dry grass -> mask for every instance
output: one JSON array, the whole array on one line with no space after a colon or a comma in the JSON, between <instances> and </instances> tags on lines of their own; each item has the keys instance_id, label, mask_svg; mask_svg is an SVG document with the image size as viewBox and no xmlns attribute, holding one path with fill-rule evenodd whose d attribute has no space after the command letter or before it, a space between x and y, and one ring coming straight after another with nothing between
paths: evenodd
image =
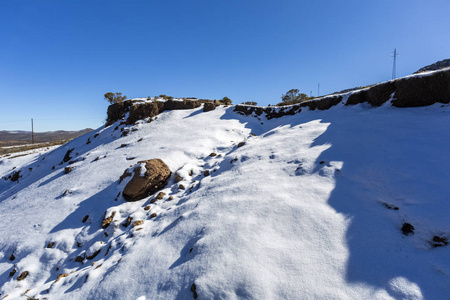
<instances>
[{"instance_id":1,"label":"dry grass","mask_svg":"<svg viewBox=\"0 0 450 300\"><path fill-rule=\"evenodd\" d=\"M67 142L69 142L65 140L61 140L61 141L50 142L44 143L35 143L37 144L18 146L14 147L0 148L0 154L1 156L6 155L10 156L11 154L25 151L43 148L53 146L61 145ZM20 156L23 156L28 154L21 154ZM14 157L18 157L18 156L14 156Z\"/></svg>"}]
</instances>

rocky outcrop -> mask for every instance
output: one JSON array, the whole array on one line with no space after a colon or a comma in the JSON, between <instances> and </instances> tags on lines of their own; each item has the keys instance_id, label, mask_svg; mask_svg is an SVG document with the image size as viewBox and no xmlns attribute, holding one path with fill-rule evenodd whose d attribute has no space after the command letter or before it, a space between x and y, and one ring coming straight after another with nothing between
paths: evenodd
<instances>
[{"instance_id":1,"label":"rocky outcrop","mask_svg":"<svg viewBox=\"0 0 450 300\"><path fill-rule=\"evenodd\" d=\"M160 190L165 187L166 184L171 175L171 172L166 164L160 159L150 159L152 160L141 161L137 164L143 164L143 167L145 167L145 172L141 172L142 167L138 165L134 167L134 174L131 180L128 182L123 191L123 197L128 201L137 201L149 196ZM124 171L129 173L129 170Z\"/></svg>"},{"instance_id":2,"label":"rocky outcrop","mask_svg":"<svg viewBox=\"0 0 450 300\"><path fill-rule=\"evenodd\" d=\"M450 70L439 72L430 75L404 78L395 81L396 90L395 95L395 100L391 101L393 106L402 107L414 107L431 105L438 102L443 103L450 103Z\"/></svg>"},{"instance_id":3,"label":"rocky outcrop","mask_svg":"<svg viewBox=\"0 0 450 300\"><path fill-rule=\"evenodd\" d=\"M373 85L364 89L350 92L346 94L334 95L327 96L293 105L283 107L261 107L245 105L236 105L234 110L244 115L249 115L254 114L258 116L265 112L267 119L278 118L287 115L292 115L301 112L303 107L307 107L311 110L326 110L340 103L343 99L344 95L349 95L344 105L353 105L361 103L368 103L375 107L380 106L390 100L393 106L400 107L410 107L425 106L437 103L450 103L450 68L444 70L422 76L417 76L407 77Z\"/></svg>"},{"instance_id":4,"label":"rocky outcrop","mask_svg":"<svg viewBox=\"0 0 450 300\"><path fill-rule=\"evenodd\" d=\"M450 67L450 59L445 59L424 67L415 72L414 74L416 74L429 71L439 70L445 68Z\"/></svg>"},{"instance_id":5,"label":"rocky outcrop","mask_svg":"<svg viewBox=\"0 0 450 300\"><path fill-rule=\"evenodd\" d=\"M193 109L199 107L203 103L207 103L195 100L184 100L180 101L172 100L168 100L164 102L159 101L147 102L140 100L127 100L122 102L113 104L108 107L107 119L106 126L108 126L115 122L124 118L129 111L129 116L127 117L126 124L129 125L134 124L138 120L144 119L149 117L153 117L166 110L170 110ZM214 103L211 100L209 103Z\"/></svg>"},{"instance_id":6,"label":"rocky outcrop","mask_svg":"<svg viewBox=\"0 0 450 300\"><path fill-rule=\"evenodd\" d=\"M211 111L215 109L216 108L216 104L212 102L206 102L208 103L204 103L203 110L205 112Z\"/></svg>"}]
</instances>

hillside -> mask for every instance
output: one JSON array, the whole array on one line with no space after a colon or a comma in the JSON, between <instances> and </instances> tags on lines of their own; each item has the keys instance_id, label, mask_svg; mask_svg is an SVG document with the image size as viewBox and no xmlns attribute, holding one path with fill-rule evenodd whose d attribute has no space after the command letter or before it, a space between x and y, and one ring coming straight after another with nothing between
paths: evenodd
<instances>
[{"instance_id":1,"label":"hillside","mask_svg":"<svg viewBox=\"0 0 450 300\"><path fill-rule=\"evenodd\" d=\"M109 107L108 125L52 150L0 161L0 299L189 299L450 299L450 269L448 239L450 235L449 194L450 163L448 159L450 116L447 91L449 71L411 76L367 90L354 91L287 108L265 108L242 106L216 106L208 103L135 100ZM127 172L141 178L146 176L146 166L138 162L160 158L172 172L165 186L158 186L159 191L140 200L127 203L123 191L135 177L125 176ZM425 99L423 106L407 93L405 82L429 81L434 79L436 85L445 87ZM413 95L428 92L423 88Z\"/></svg>"},{"instance_id":2,"label":"hillside","mask_svg":"<svg viewBox=\"0 0 450 300\"><path fill-rule=\"evenodd\" d=\"M63 140L70 140L78 137L92 131L93 130L89 128L77 131L63 131L63 130L43 132L34 132L34 139L35 143L40 143L53 142ZM22 145L31 143L32 135L31 131L0 131L0 147Z\"/></svg>"}]
</instances>

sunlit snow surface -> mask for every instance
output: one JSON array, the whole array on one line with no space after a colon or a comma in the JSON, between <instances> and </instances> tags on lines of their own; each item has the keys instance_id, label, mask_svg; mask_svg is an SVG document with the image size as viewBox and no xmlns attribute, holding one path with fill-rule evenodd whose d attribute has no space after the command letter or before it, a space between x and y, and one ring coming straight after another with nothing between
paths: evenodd
<instances>
[{"instance_id":1,"label":"sunlit snow surface","mask_svg":"<svg viewBox=\"0 0 450 300\"><path fill-rule=\"evenodd\" d=\"M420 108L395 108L387 104L379 108L360 105L346 107L341 104L326 111L303 111L298 114L270 120L235 113L232 106L202 113L202 108L164 112L150 123L141 121L123 138L118 123L94 131L52 151L11 159L0 159L0 178L20 169L22 177L18 183L0 179L0 299L26 299L22 294L39 298L62 299L193 299L192 283L200 299L450 299L450 246L432 247L433 236L450 237L450 186L449 133L450 123L449 106L436 105ZM151 197L127 204L119 195L127 181L118 184L123 171L140 161L153 158L161 158L173 173L177 172L185 179L177 184L172 179L163 191L167 196L150 205ZM72 148L72 171L65 175L64 170L68 163L60 164L66 152ZM404 236L401 229L405 221L415 227L415 235ZM101 227L102 219L116 211L112 224L106 230ZM134 220L144 220L144 224L134 227L121 225L131 216ZM77 256L91 255L99 250L99 254L91 260L76 263ZM16 280L24 270L30 273L23 281ZM9 276L14 267L18 270L14 276ZM53 248L46 248L49 242L55 242ZM203 173L206 169L211 173L206 178ZM61 273L68 275L55 281ZM236 147L244 140L245 146ZM400 209L389 209L386 204Z\"/></svg>"}]
</instances>

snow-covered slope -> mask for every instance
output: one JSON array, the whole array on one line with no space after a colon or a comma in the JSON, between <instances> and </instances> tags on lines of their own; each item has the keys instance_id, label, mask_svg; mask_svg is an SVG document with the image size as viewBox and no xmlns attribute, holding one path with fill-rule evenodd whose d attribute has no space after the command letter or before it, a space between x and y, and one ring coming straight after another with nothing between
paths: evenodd
<instances>
[{"instance_id":1,"label":"snow-covered slope","mask_svg":"<svg viewBox=\"0 0 450 300\"><path fill-rule=\"evenodd\" d=\"M308 111L276 119L239 115L230 107L219 107L207 113L201 109L165 111L150 123L143 120L132 126L115 124L92 132L52 151L0 161L0 178L19 170L22 177L16 182L1 179L0 186L0 299L24 299L28 296L43 299L261 299L450 299L450 261L446 238L450 235L449 196L450 162L448 158L450 118L448 105L437 104L419 108L396 108L386 104L376 109L361 103L352 107L340 104L326 111ZM124 170L140 161L159 157L184 179L176 184L173 176L163 191L164 198L153 202L155 195L136 202L127 202L119 195L125 184L118 181ZM60 164L69 149L73 170L64 174L69 162ZM106 229L102 228L102 220L114 212L113 222ZM404 223L414 226L413 234L403 235ZM142 220L141 225L124 224L130 216L132 222ZM22 281L17 278L26 271L28 275Z\"/></svg>"}]
</instances>

